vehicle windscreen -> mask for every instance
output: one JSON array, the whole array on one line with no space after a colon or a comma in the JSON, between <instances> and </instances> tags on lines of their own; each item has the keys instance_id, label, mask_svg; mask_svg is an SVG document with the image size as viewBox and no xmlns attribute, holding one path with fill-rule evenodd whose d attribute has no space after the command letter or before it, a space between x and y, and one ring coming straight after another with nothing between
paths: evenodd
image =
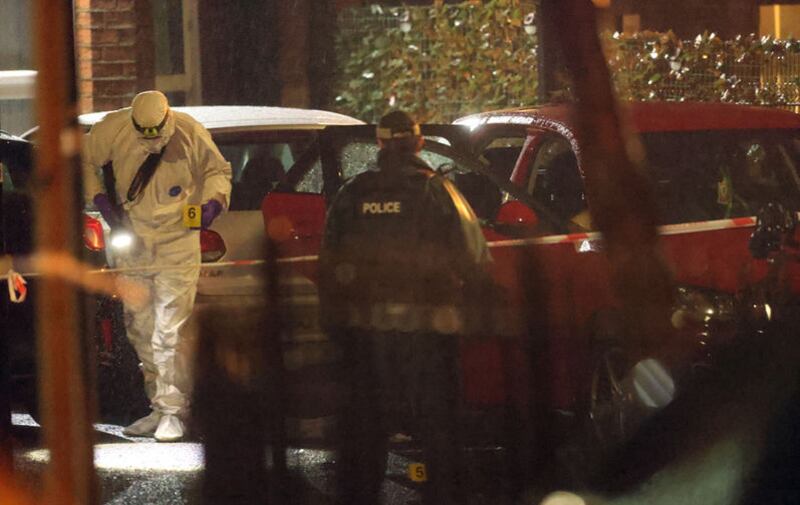
<instances>
[{"instance_id":1,"label":"vehicle windscreen","mask_svg":"<svg viewBox=\"0 0 800 505\"><path fill-rule=\"evenodd\" d=\"M800 179L798 175L798 149L800 145L800 135L790 130L759 130L729 131L672 132L647 133L641 136L646 152L647 163L655 186L661 213L662 224L669 224L751 216L756 215L761 206L769 202L778 202L793 210L800 210Z\"/></svg>"}]
</instances>

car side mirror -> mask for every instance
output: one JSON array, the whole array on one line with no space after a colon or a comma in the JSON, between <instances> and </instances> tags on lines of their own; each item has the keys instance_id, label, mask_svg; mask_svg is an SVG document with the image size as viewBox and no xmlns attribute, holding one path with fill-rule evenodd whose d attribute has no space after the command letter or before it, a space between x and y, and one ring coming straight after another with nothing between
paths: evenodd
<instances>
[{"instance_id":1,"label":"car side mirror","mask_svg":"<svg viewBox=\"0 0 800 505\"><path fill-rule=\"evenodd\" d=\"M538 215L529 207L521 202L513 200L505 203L501 206L495 219L495 227L498 232L508 235L515 236L523 236L532 234L539 223Z\"/></svg>"}]
</instances>

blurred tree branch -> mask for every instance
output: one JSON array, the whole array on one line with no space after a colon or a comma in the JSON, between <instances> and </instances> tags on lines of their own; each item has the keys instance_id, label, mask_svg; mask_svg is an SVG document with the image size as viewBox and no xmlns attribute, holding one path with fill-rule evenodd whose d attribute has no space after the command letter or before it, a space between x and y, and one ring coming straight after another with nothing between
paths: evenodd
<instances>
[{"instance_id":1,"label":"blurred tree branch","mask_svg":"<svg viewBox=\"0 0 800 505\"><path fill-rule=\"evenodd\" d=\"M669 310L672 304L672 278L658 250L657 219L653 192L642 170L632 162L625 149L631 139L624 134L622 125L616 111L616 102L609 73L597 34L594 8L590 0L543 0L549 7L555 25L560 27L558 34L563 52L564 62L572 80L577 114L576 120L578 134L584 149L579 155L583 160L588 195L594 223L603 234L612 270L612 280L616 294L622 303L630 338L631 350L643 357L666 341L670 329Z\"/></svg>"}]
</instances>

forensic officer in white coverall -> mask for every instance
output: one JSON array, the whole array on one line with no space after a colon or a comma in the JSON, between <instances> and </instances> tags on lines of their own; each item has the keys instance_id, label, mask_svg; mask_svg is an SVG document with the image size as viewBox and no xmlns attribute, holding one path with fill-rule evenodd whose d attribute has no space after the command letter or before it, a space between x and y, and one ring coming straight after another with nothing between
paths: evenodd
<instances>
[{"instance_id":1,"label":"forensic officer in white coverall","mask_svg":"<svg viewBox=\"0 0 800 505\"><path fill-rule=\"evenodd\" d=\"M158 91L146 91L134 97L131 107L109 113L91 129L84 142L84 175L86 196L97 207L111 227L112 235L123 230L134 239L125 253L115 251L120 267L164 267L142 271L129 271L126 275L149 289L150 299L146 307L125 307L125 324L128 336L142 364L146 391L153 412L124 429L124 433L135 436L154 436L157 441L176 441L184 436L183 418L188 406L185 387L188 377L179 377L183 369L176 367L176 350L184 327L193 309L201 257L198 230L187 227L183 217L187 205L201 205L202 227L207 227L228 206L231 187L231 166L223 157L206 129L189 115L170 109L166 97Z\"/></svg>"}]
</instances>

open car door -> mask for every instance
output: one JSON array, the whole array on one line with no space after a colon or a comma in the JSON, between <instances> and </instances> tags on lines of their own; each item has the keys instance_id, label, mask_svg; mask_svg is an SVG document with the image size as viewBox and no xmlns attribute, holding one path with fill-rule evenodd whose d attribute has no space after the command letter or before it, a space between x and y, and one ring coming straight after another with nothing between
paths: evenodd
<instances>
[{"instance_id":1,"label":"open car door","mask_svg":"<svg viewBox=\"0 0 800 505\"><path fill-rule=\"evenodd\" d=\"M0 190L0 238L1 244L0 253L14 256L30 254L33 249L33 234L32 201L27 189L29 179L33 169L32 162L33 145L24 139L0 131ZM35 406L35 347L36 337L34 329L36 279L27 279L28 296L23 303L9 303L7 293L2 294L3 299L0 303L0 325L7 341L8 362L10 366L15 398L26 403L29 409ZM4 291L6 282L3 280L0 285Z\"/></svg>"},{"instance_id":2,"label":"open car door","mask_svg":"<svg viewBox=\"0 0 800 505\"><path fill-rule=\"evenodd\" d=\"M327 127L320 135L320 161L301 172L289 172L286 179L287 187L269 193L262 203L265 231L275 242L280 270L297 287L306 279L306 287L315 286L318 276L318 255L324 230L326 208L343 183L362 172L375 168L378 150L373 125ZM517 188L489 172L488 164L476 157L468 140L468 130L462 125L421 125L426 143L420 155L431 167L452 181L466 197L479 218L490 243L509 236L497 232L496 222L506 213L501 211L505 205L525 206L517 201L504 202L506 193L516 197ZM518 373L528 368L523 364L509 366L510 362L523 356L517 339L489 339L462 345L462 365L465 398L468 404L481 408L503 405L511 395L519 400L525 397L525 390L509 391L527 382ZM491 249L495 260L493 267L495 278L504 283L519 273L504 270L520 263L509 255L520 253L516 248L501 247ZM317 304L316 290L303 290L307 304L312 297ZM520 213L512 213L516 220Z\"/></svg>"},{"instance_id":3,"label":"open car door","mask_svg":"<svg viewBox=\"0 0 800 505\"><path fill-rule=\"evenodd\" d=\"M32 222L30 197L26 192L33 167L33 144L19 137L0 131L0 182L2 182L3 196L2 222L5 252L9 254L28 254L32 248Z\"/></svg>"},{"instance_id":4,"label":"open car door","mask_svg":"<svg viewBox=\"0 0 800 505\"><path fill-rule=\"evenodd\" d=\"M325 211L344 181L375 167L378 152L373 125L327 127L320 135L320 161L302 171L288 173L285 186L267 195L262 206L266 233L276 241L277 260L282 274L292 278L292 284L299 287L304 279L313 290L303 290L302 304L316 303L317 260L325 225ZM516 282L519 272L513 270L524 259L525 249L509 247L492 247L499 241L514 235L505 232L497 224L524 225L525 208L534 219L533 207L527 205L524 192L491 172L487 163L476 156L468 140L468 130L462 125L421 125L426 142L420 155L431 167L452 181L467 199L481 221L494 261L492 274L501 286L510 286ZM510 397L520 404L526 401L527 367L522 359L524 342L518 339L498 338L490 334L487 339L465 343L461 348L464 392L467 404L481 409L504 405ZM307 314L315 314L314 309L304 304Z\"/></svg>"},{"instance_id":5,"label":"open car door","mask_svg":"<svg viewBox=\"0 0 800 505\"><path fill-rule=\"evenodd\" d=\"M316 261L323 233L327 206L343 183L362 172L375 168L379 148L375 141L375 125L328 126L319 136L319 162L288 171L284 185L267 195L262 204L262 209L266 234L275 241L281 264L292 264L293 268L316 280ZM466 180L473 174L480 177L475 168L481 164L472 154L468 141L468 130L462 125L422 125L422 130L427 142L420 155L431 167L450 178ZM499 189L490 185L483 186L494 192L496 203L500 205L501 194ZM476 189L480 190L480 184L475 184Z\"/></svg>"}]
</instances>

